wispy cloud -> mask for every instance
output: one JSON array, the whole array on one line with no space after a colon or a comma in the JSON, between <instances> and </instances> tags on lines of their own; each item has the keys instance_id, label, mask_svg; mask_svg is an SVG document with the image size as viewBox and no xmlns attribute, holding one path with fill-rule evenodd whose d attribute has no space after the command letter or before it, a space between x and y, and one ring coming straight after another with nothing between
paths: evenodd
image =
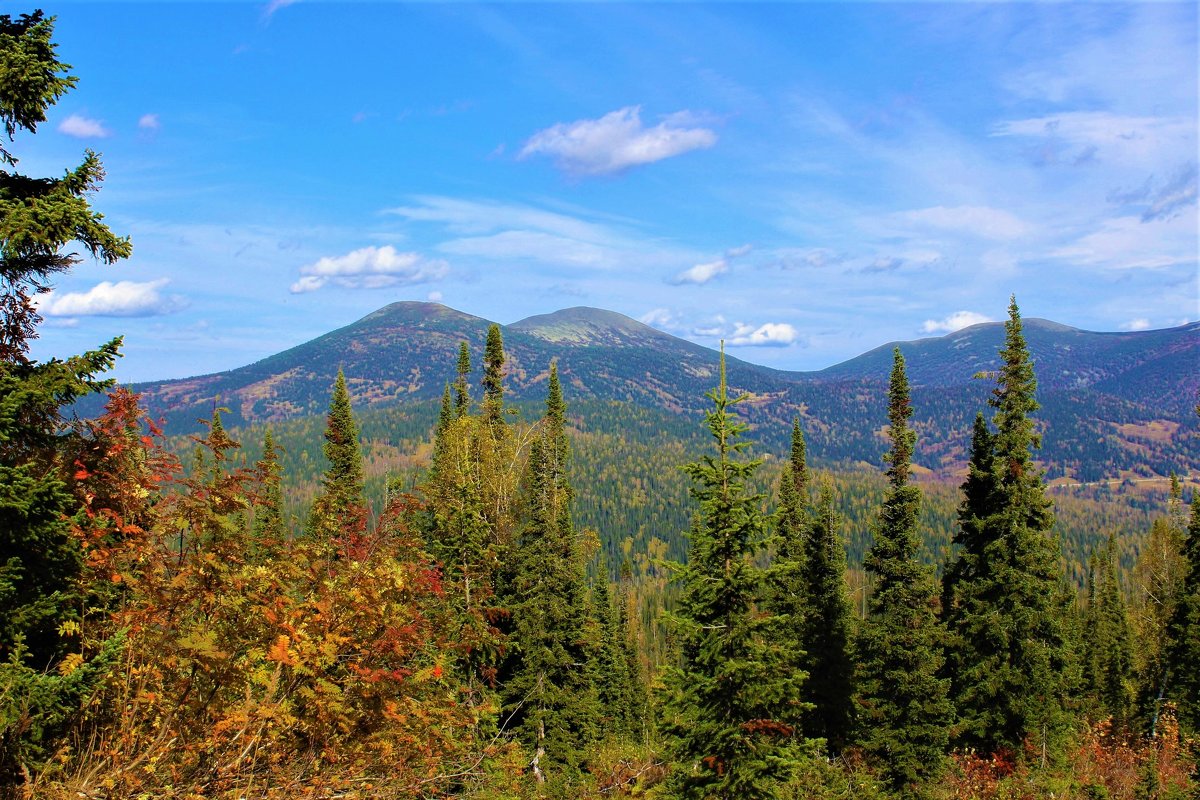
<instances>
[{"instance_id":1,"label":"wispy cloud","mask_svg":"<svg viewBox=\"0 0 1200 800\"><path fill-rule=\"evenodd\" d=\"M59 124L58 129L61 133L78 138L102 138L110 136L111 132L103 125L101 121L78 114L71 114Z\"/></svg>"},{"instance_id":2,"label":"wispy cloud","mask_svg":"<svg viewBox=\"0 0 1200 800\"><path fill-rule=\"evenodd\" d=\"M154 113L148 113L142 115L138 120L137 125L139 129L150 131L158 131L161 127L159 115Z\"/></svg>"},{"instance_id":3,"label":"wispy cloud","mask_svg":"<svg viewBox=\"0 0 1200 800\"><path fill-rule=\"evenodd\" d=\"M142 317L168 314L184 309L188 304L186 298L178 295L164 295L159 291L169 282L166 278L147 282L120 281L114 282L104 281L85 292L49 293L38 298L39 312L48 317L84 317L93 316L116 317Z\"/></svg>"},{"instance_id":4,"label":"wispy cloud","mask_svg":"<svg viewBox=\"0 0 1200 800\"><path fill-rule=\"evenodd\" d=\"M921 332L929 334L936 333L950 333L974 325L993 321L990 317L972 311L963 310L955 312L940 320L926 320L921 327Z\"/></svg>"},{"instance_id":5,"label":"wispy cloud","mask_svg":"<svg viewBox=\"0 0 1200 800\"><path fill-rule=\"evenodd\" d=\"M519 159L541 154L553 158L557 167L573 176L591 176L617 173L635 166L648 164L695 150L712 147L718 138L711 129L697 126L689 127L689 118L673 115L654 127L646 128L640 120L640 106L628 106L598 118L558 124L534 134L525 144L519 154Z\"/></svg>"},{"instance_id":6,"label":"wispy cloud","mask_svg":"<svg viewBox=\"0 0 1200 800\"><path fill-rule=\"evenodd\" d=\"M937 206L929 208L903 212L896 215L898 220L914 225L965 234L983 238L1002 240L1019 238L1029 233L1032 227L1008 211L984 206L961 206L955 207Z\"/></svg>"},{"instance_id":7,"label":"wispy cloud","mask_svg":"<svg viewBox=\"0 0 1200 800\"><path fill-rule=\"evenodd\" d=\"M391 245L380 247L365 247L340 256L323 258L300 269L300 278L290 286L290 291L295 294L315 291L323 287L331 280L343 287L357 289L371 289L422 283L441 279L448 273L449 267L444 261L427 259L418 253L396 251Z\"/></svg>"},{"instance_id":8,"label":"wispy cloud","mask_svg":"<svg viewBox=\"0 0 1200 800\"><path fill-rule=\"evenodd\" d=\"M993 136L1021 137L1038 141L1041 145L1032 152L1036 164L1084 164L1097 160L1118 165L1152 165L1158 162L1164 152L1171 152L1195 139L1195 120L1180 116L1134 116L1105 111L1075 111L1040 117L1005 121L997 124L992 131Z\"/></svg>"},{"instance_id":9,"label":"wispy cloud","mask_svg":"<svg viewBox=\"0 0 1200 800\"><path fill-rule=\"evenodd\" d=\"M1151 321L1145 318L1136 318L1122 324L1120 328L1127 331L1140 331L1149 330L1151 327Z\"/></svg>"},{"instance_id":10,"label":"wispy cloud","mask_svg":"<svg viewBox=\"0 0 1200 800\"><path fill-rule=\"evenodd\" d=\"M1183 209L1197 202L1198 179L1197 163L1193 163L1183 166L1174 177L1166 182L1153 196L1150 206L1144 211L1141 218L1143 222L1168 219L1176 215Z\"/></svg>"},{"instance_id":11,"label":"wispy cloud","mask_svg":"<svg viewBox=\"0 0 1200 800\"><path fill-rule=\"evenodd\" d=\"M629 223L605 217L590 219L587 211L574 215L513 203L468 200L436 196L419 196L410 205L389 209L386 213L411 221L441 226L447 234L458 234L433 246L441 253L510 262L536 262L546 266L609 270L669 266L674 268L695 258L695 253L647 237Z\"/></svg>"},{"instance_id":12,"label":"wispy cloud","mask_svg":"<svg viewBox=\"0 0 1200 800\"><path fill-rule=\"evenodd\" d=\"M1158 269L1197 261L1195 221L1184 215L1173 215L1155 219L1136 216L1123 216L1104 220L1093 230L1051 251L1049 255L1077 265L1116 269Z\"/></svg>"},{"instance_id":13,"label":"wispy cloud","mask_svg":"<svg viewBox=\"0 0 1200 800\"><path fill-rule=\"evenodd\" d=\"M270 0L264 8L262 15L263 20L270 20L274 14L283 8L293 5L300 0Z\"/></svg>"}]
</instances>

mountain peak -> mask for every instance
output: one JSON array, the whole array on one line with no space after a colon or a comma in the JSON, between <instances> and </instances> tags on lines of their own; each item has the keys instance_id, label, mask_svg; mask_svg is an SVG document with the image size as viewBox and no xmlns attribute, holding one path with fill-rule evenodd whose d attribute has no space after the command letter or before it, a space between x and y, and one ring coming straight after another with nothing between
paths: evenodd
<instances>
[{"instance_id":1,"label":"mountain peak","mask_svg":"<svg viewBox=\"0 0 1200 800\"><path fill-rule=\"evenodd\" d=\"M578 306L520 320L507 327L547 341L578 344L627 344L631 342L645 342L672 337L620 313L591 307Z\"/></svg>"}]
</instances>

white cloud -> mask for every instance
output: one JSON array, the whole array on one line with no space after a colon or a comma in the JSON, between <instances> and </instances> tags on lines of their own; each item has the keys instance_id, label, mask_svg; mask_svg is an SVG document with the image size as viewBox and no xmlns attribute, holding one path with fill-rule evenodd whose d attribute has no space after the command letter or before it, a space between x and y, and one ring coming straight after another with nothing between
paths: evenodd
<instances>
[{"instance_id":1,"label":"white cloud","mask_svg":"<svg viewBox=\"0 0 1200 800\"><path fill-rule=\"evenodd\" d=\"M1007 211L983 206L963 206L955 207L937 206L929 208L904 212L897 215L901 220L917 225L973 235L978 237L1001 240L1014 239L1028 234L1032 227Z\"/></svg>"},{"instance_id":2,"label":"white cloud","mask_svg":"<svg viewBox=\"0 0 1200 800\"><path fill-rule=\"evenodd\" d=\"M101 121L78 114L72 114L63 120L58 126L58 130L63 133L78 138L102 138L110 135L110 131L104 127Z\"/></svg>"},{"instance_id":3,"label":"white cloud","mask_svg":"<svg viewBox=\"0 0 1200 800\"><path fill-rule=\"evenodd\" d=\"M137 125L139 129L151 131L156 131L160 129L161 125L158 114L148 113L141 116L138 120Z\"/></svg>"},{"instance_id":4,"label":"white cloud","mask_svg":"<svg viewBox=\"0 0 1200 800\"><path fill-rule=\"evenodd\" d=\"M439 303L443 301L444 297L443 293L439 291L433 291L427 294L427 300L431 302L437 302Z\"/></svg>"},{"instance_id":5,"label":"white cloud","mask_svg":"<svg viewBox=\"0 0 1200 800\"><path fill-rule=\"evenodd\" d=\"M787 323L766 323L757 327L737 322L731 337L726 341L729 346L750 346L783 347L795 343L798 337L798 333L792 325Z\"/></svg>"},{"instance_id":6,"label":"white cloud","mask_svg":"<svg viewBox=\"0 0 1200 800\"><path fill-rule=\"evenodd\" d=\"M39 297L38 307L41 314L51 317L111 316L120 317L139 317L161 315L175 312L187 306L186 298L176 295L165 296L158 291L168 283L168 278L147 282L120 281L115 283L104 281L85 292L74 292L63 294L52 292Z\"/></svg>"},{"instance_id":7,"label":"white cloud","mask_svg":"<svg viewBox=\"0 0 1200 800\"><path fill-rule=\"evenodd\" d=\"M950 333L974 325L993 321L990 318L976 312L963 310L955 312L941 320L926 320L920 329L924 333Z\"/></svg>"},{"instance_id":8,"label":"white cloud","mask_svg":"<svg viewBox=\"0 0 1200 800\"><path fill-rule=\"evenodd\" d=\"M558 167L569 174L581 176L617 173L634 166L652 163L693 150L712 147L718 139L712 130L701 127L687 127L689 120L677 114L650 128L645 128L640 120L640 106L630 106L607 114L599 119L560 123L534 134L520 151L519 159L535 155L551 156Z\"/></svg>"},{"instance_id":9,"label":"white cloud","mask_svg":"<svg viewBox=\"0 0 1200 800\"><path fill-rule=\"evenodd\" d=\"M441 279L449 272L448 264L440 260L429 260L417 253L396 251L391 245L380 247L365 247L340 256L323 258L300 269L301 276L289 289L294 294L310 292L322 288L330 279L347 288L370 289L401 285L409 285Z\"/></svg>"},{"instance_id":10,"label":"white cloud","mask_svg":"<svg viewBox=\"0 0 1200 800\"><path fill-rule=\"evenodd\" d=\"M701 285L728 271L728 263L725 258L710 262L697 264L675 275L670 282L677 285L684 284L694 284Z\"/></svg>"},{"instance_id":11,"label":"white cloud","mask_svg":"<svg viewBox=\"0 0 1200 800\"><path fill-rule=\"evenodd\" d=\"M1151 324L1149 320L1145 318L1136 318L1120 325L1120 329L1128 331L1142 331L1151 329Z\"/></svg>"},{"instance_id":12,"label":"white cloud","mask_svg":"<svg viewBox=\"0 0 1200 800\"><path fill-rule=\"evenodd\" d=\"M753 245L749 244L745 244L740 246L728 249L725 254L726 258L737 258L748 254L753 250Z\"/></svg>"}]
</instances>

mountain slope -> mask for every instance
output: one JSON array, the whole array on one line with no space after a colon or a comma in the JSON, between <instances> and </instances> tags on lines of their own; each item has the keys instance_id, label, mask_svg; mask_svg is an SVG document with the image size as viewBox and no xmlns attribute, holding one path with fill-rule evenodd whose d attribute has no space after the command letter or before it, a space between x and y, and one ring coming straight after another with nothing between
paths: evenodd
<instances>
[{"instance_id":1,"label":"mountain slope","mask_svg":"<svg viewBox=\"0 0 1200 800\"><path fill-rule=\"evenodd\" d=\"M1026 321L1026 334L1038 373L1046 447L1043 454L1052 475L1088 480L1143 471L1189 470L1200 466L1200 438L1192 409L1200 382L1200 324L1147 332L1093 333L1034 318ZM433 303L402 302L389 305L350 325L250 365L214 375L136 386L153 414L165 417L171 432L188 432L218 404L229 408L228 423L271 422L324 412L337 368L344 369L358 410L434 402L452 379L460 341L468 341L476 361L475 383L489 321ZM613 312L579 307L524 319L504 328L509 396L517 401L542 399L549 363L556 358L569 400L627 403L697 418L715 379L718 353ZM802 417L815 455L826 460L877 463L883 450L884 394L892 343L819 372L786 372L729 358L730 387L751 394L742 411L766 448L782 447L792 416ZM988 322L941 337L897 343L908 360L920 447L917 461L935 471L952 472L962 465L971 420L986 404L992 381L972 378L997 367L1004 326Z\"/></svg>"}]
</instances>

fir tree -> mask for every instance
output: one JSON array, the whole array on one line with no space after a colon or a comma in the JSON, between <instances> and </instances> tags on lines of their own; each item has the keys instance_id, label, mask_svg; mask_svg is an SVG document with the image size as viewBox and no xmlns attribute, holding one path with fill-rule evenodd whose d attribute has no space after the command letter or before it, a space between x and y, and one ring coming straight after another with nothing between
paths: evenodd
<instances>
[{"instance_id":1,"label":"fir tree","mask_svg":"<svg viewBox=\"0 0 1200 800\"><path fill-rule=\"evenodd\" d=\"M1010 304L1001 367L991 401L995 434L977 435L973 443L972 472L966 484L958 561L946 571L950 579L946 612L951 651L948 661L952 697L959 716L958 743L990 753L1004 748L1019 754L1027 741L1045 756L1051 739L1065 730L1067 693L1077 678L1068 627L1072 606L1060 572L1058 542L1050 533L1053 520L1040 471L1033 462L1032 451L1041 445L1030 414L1037 409L1036 382L1015 299Z\"/></svg>"},{"instance_id":2,"label":"fir tree","mask_svg":"<svg viewBox=\"0 0 1200 800\"><path fill-rule=\"evenodd\" d=\"M819 482L818 498L811 522L805 562L806 585L804 591L809 603L809 609L803 620L801 646L808 676L803 698L815 706L806 716L805 735L824 739L829 750L836 754L850 739L854 726L853 681L854 666L850 651L853 623L853 613L846 582L846 551L841 531L842 519L837 509L832 481L826 477Z\"/></svg>"},{"instance_id":3,"label":"fir tree","mask_svg":"<svg viewBox=\"0 0 1200 800\"><path fill-rule=\"evenodd\" d=\"M616 738L627 738L634 730L634 710L629 703L631 692L630 683L636 678L629 673L629 664L626 657L625 632L622 626L623 618L613 600L607 577L607 570L602 569L592 588L592 607L600 639L598 649L592 661L595 669L594 681L601 710L601 728L607 734Z\"/></svg>"},{"instance_id":4,"label":"fir tree","mask_svg":"<svg viewBox=\"0 0 1200 800\"><path fill-rule=\"evenodd\" d=\"M764 607L779 618L781 626L780 634L788 669L801 681L807 678L806 668L807 658L803 633L811 602L806 564L806 555L812 524L808 503L808 473L803 433L797 418L793 423L789 462L783 468L778 487L778 507L775 518L775 552L768 575L768 591ZM795 726L798 736L802 729L803 714L812 712L812 705L798 704L785 712L782 717Z\"/></svg>"},{"instance_id":5,"label":"fir tree","mask_svg":"<svg viewBox=\"0 0 1200 800\"><path fill-rule=\"evenodd\" d=\"M768 798L778 796L780 787L792 776L805 752L793 726L784 721L800 701L801 676L786 668L787 661L780 638L781 619L758 609L765 581L753 559L765 535L760 496L746 486L760 462L742 457L748 443L741 438L746 428L735 416L733 407L745 397L729 398L722 352L718 387L707 395L714 405L705 420L716 444L716 453L684 467L695 483L691 492L701 507L691 529L688 562L673 566L681 592L676 613L668 618L680 645L680 664L665 673L662 726L675 762L669 785L676 796L691 798Z\"/></svg>"},{"instance_id":6,"label":"fir tree","mask_svg":"<svg viewBox=\"0 0 1200 800\"><path fill-rule=\"evenodd\" d=\"M1112 719L1114 727L1120 730L1128 728L1133 699L1131 678L1133 657L1127 612L1116 569L1116 546L1115 535L1111 533L1098 561L1099 572L1096 583L1096 606L1088 611L1096 617L1091 644L1097 653L1098 671L1096 688L1104 710Z\"/></svg>"},{"instance_id":7,"label":"fir tree","mask_svg":"<svg viewBox=\"0 0 1200 800\"><path fill-rule=\"evenodd\" d=\"M286 533L283 515L282 470L271 430L267 429L264 437L263 454L257 465L262 483L262 490L254 511L254 530L255 538L258 542L267 544L280 542Z\"/></svg>"},{"instance_id":8,"label":"fir tree","mask_svg":"<svg viewBox=\"0 0 1200 800\"><path fill-rule=\"evenodd\" d=\"M484 395L483 400L483 410L484 420L491 429L503 425L503 397L504 391L503 384L505 357L500 325L494 324L489 327L486 341L483 379L482 383ZM462 363L460 353L460 369Z\"/></svg>"},{"instance_id":9,"label":"fir tree","mask_svg":"<svg viewBox=\"0 0 1200 800\"><path fill-rule=\"evenodd\" d=\"M454 411L455 417L460 418L467 414L470 408L470 398L468 377L471 371L471 365L470 354L467 342L463 340L460 344L457 365L457 375L454 387Z\"/></svg>"},{"instance_id":10,"label":"fir tree","mask_svg":"<svg viewBox=\"0 0 1200 800\"><path fill-rule=\"evenodd\" d=\"M367 509L364 492L364 478L358 426L352 410L350 397L343 371L339 369L332 394L324 437L326 441L322 450L329 465L321 480L321 493L314 501L308 524L308 532L322 536L334 536L347 532L364 532L366 527Z\"/></svg>"},{"instance_id":11,"label":"fir tree","mask_svg":"<svg viewBox=\"0 0 1200 800\"><path fill-rule=\"evenodd\" d=\"M1200 733L1200 669L1195 668L1200 662L1200 491L1195 491L1192 498L1190 519L1183 547L1184 573L1170 626L1169 662L1173 673L1169 695L1177 702L1180 722L1194 733Z\"/></svg>"},{"instance_id":12,"label":"fir tree","mask_svg":"<svg viewBox=\"0 0 1200 800\"><path fill-rule=\"evenodd\" d=\"M107 265L131 255L130 240L114 235L88 202L105 176L98 154L87 150L81 164L58 178L37 178L17 172L18 159L7 146L20 131L35 133L51 106L78 82L59 59L52 38L54 21L38 11L16 17L0 14L0 114L5 136L0 138L0 492L0 793L18 779L19 770L48 754L62 722L78 711L80 700L103 674L97 661L61 676L56 669L65 655L79 647L60 632L79 619L79 577L83 559L67 521L82 505L72 492L76 469L63 455L74 436L65 435L61 409L111 384L98 376L112 366L121 345L118 338L80 356L39 363L28 358L29 341L37 337L38 312L33 298L49 290L51 277L76 265L82 258L65 247L73 244Z\"/></svg>"},{"instance_id":13,"label":"fir tree","mask_svg":"<svg viewBox=\"0 0 1200 800\"><path fill-rule=\"evenodd\" d=\"M531 768L538 781L565 787L575 780L584 762L584 748L598 737L597 721L601 715L590 660L597 648L587 633L592 624L586 613L588 590L584 567L571 516L572 490L568 479L569 449L565 425L565 409L556 366L551 365L545 417L539 435L531 447L525 487L527 518L517 546L511 598L513 629L510 641L512 656L505 688L505 717L532 754Z\"/></svg>"},{"instance_id":14,"label":"fir tree","mask_svg":"<svg viewBox=\"0 0 1200 800\"><path fill-rule=\"evenodd\" d=\"M896 347L889 391L890 452L887 456L888 490L874 530L874 542L863 564L876 583L858 642L860 719L864 749L880 764L889 786L906 796L915 794L942 770L952 711L947 699L948 681L937 677L942 664L941 639L935 609L937 590L932 570L917 559L921 540L918 531L921 492L909 479L916 436L907 424L912 412L903 356Z\"/></svg>"}]
</instances>

